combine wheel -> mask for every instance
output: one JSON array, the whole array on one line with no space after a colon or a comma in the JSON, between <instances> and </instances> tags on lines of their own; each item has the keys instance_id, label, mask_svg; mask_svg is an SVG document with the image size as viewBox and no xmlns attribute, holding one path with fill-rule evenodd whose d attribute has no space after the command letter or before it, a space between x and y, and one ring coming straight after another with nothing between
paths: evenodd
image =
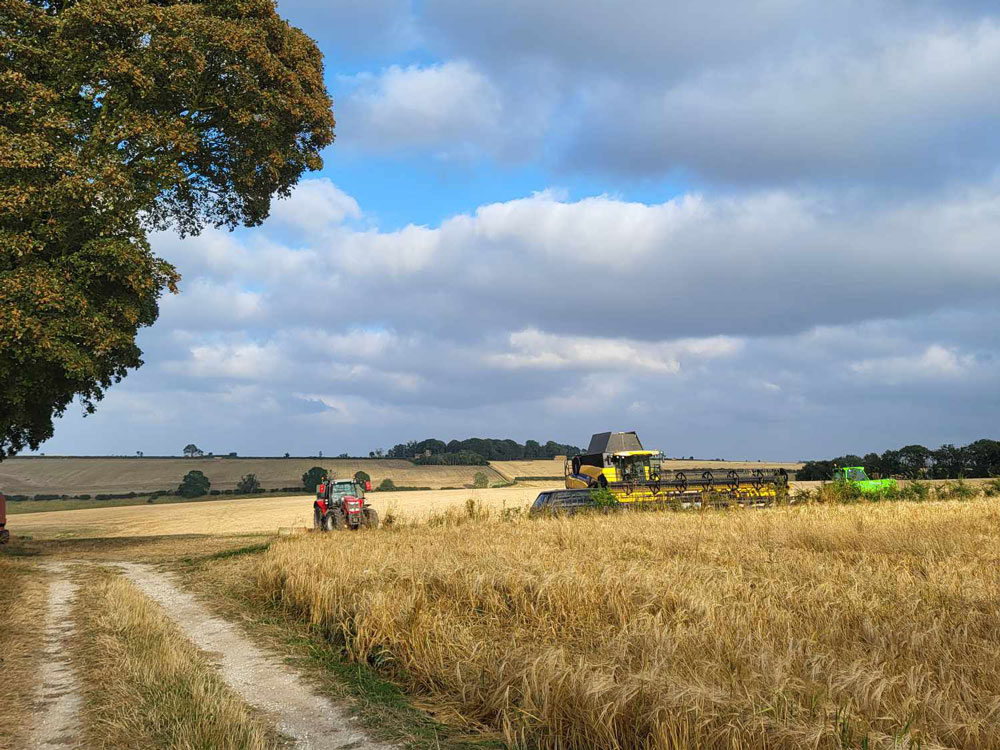
<instances>
[{"instance_id":1,"label":"combine wheel","mask_svg":"<svg viewBox=\"0 0 1000 750\"><path fill-rule=\"evenodd\" d=\"M727 483L730 490L734 492L738 492L740 485L740 478L738 473L734 470L730 470L727 475L728 481Z\"/></svg>"},{"instance_id":2,"label":"combine wheel","mask_svg":"<svg viewBox=\"0 0 1000 750\"><path fill-rule=\"evenodd\" d=\"M674 479L679 482L678 488L683 494L688 488L688 481L685 472L676 472Z\"/></svg>"},{"instance_id":3,"label":"combine wheel","mask_svg":"<svg viewBox=\"0 0 1000 750\"><path fill-rule=\"evenodd\" d=\"M370 507L366 507L363 512L363 524L368 528L377 529L379 525L379 518L376 510Z\"/></svg>"}]
</instances>

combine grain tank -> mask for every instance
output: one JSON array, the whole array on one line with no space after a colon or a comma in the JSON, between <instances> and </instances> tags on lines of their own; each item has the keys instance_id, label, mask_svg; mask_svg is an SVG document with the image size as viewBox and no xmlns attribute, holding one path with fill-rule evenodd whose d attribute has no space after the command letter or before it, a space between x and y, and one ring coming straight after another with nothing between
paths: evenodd
<instances>
[{"instance_id":1,"label":"combine grain tank","mask_svg":"<svg viewBox=\"0 0 1000 750\"><path fill-rule=\"evenodd\" d=\"M635 431L629 432L606 432L593 435L586 454L567 459L564 472L566 490L542 493L536 500L532 510L555 509L574 509L593 505L592 490L607 489L618 504L647 503L666 503L681 507L700 507L706 505L757 505L768 504L787 491L788 476L784 469L723 469L706 467L681 470L666 469L662 452L644 449Z\"/></svg>"}]
</instances>

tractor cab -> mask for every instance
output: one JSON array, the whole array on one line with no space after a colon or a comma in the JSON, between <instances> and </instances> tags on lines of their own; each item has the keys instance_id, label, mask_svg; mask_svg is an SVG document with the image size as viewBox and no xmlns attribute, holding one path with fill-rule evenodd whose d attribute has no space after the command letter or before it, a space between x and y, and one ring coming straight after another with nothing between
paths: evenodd
<instances>
[{"instance_id":1,"label":"tractor cab","mask_svg":"<svg viewBox=\"0 0 1000 750\"><path fill-rule=\"evenodd\" d=\"M845 481L849 482L870 481L866 473L864 467L843 467L835 469L834 477L834 481Z\"/></svg>"}]
</instances>

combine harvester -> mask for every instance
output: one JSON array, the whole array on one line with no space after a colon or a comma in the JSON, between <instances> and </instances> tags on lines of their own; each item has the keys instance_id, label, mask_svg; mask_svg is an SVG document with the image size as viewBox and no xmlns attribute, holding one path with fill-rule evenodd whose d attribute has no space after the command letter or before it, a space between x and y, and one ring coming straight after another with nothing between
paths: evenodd
<instances>
[{"instance_id":1,"label":"combine harvester","mask_svg":"<svg viewBox=\"0 0 1000 750\"><path fill-rule=\"evenodd\" d=\"M607 489L615 505L646 504L655 503L677 508L738 505L751 506L769 505L778 497L787 493L788 475L784 469L734 469L700 468L676 470L665 469L662 452L645 450L634 432L606 432L593 435L587 453L567 460L565 467L565 490L543 491L532 505L532 513L563 510L568 511L600 505L600 496L609 497L594 490Z\"/></svg>"}]
</instances>

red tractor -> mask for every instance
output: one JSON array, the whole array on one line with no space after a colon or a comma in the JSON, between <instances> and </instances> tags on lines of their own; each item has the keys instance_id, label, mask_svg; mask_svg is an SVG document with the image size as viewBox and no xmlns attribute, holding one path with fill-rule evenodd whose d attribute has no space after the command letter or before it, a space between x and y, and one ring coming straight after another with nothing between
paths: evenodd
<instances>
[{"instance_id":1,"label":"red tractor","mask_svg":"<svg viewBox=\"0 0 1000 750\"><path fill-rule=\"evenodd\" d=\"M362 527L377 528L379 524L378 512L365 502L365 491L371 489L371 483L367 480L363 485L353 480L342 480L328 479L324 477L317 487L317 495L314 504L314 529L329 531L347 528L356 530Z\"/></svg>"},{"instance_id":2,"label":"red tractor","mask_svg":"<svg viewBox=\"0 0 1000 750\"><path fill-rule=\"evenodd\" d=\"M6 544L9 540L9 531L5 528L6 524L6 497L2 494L0 494L0 544Z\"/></svg>"}]
</instances>

